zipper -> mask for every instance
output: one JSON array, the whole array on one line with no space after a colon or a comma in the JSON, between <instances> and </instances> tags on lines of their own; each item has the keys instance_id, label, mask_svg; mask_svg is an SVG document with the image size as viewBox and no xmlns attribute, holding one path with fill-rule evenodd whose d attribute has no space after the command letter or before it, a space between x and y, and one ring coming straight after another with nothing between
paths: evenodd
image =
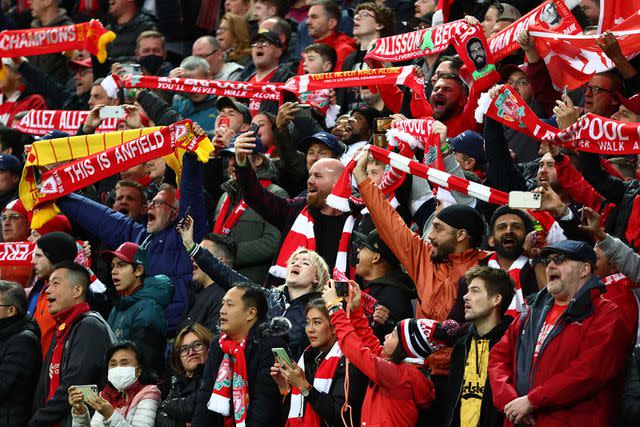
<instances>
[{"instance_id":1,"label":"zipper","mask_svg":"<svg viewBox=\"0 0 640 427\"><path fill-rule=\"evenodd\" d=\"M464 374L465 366L468 355L468 351L466 343L465 342L464 351L463 368L462 379L458 391L458 396L456 400L456 404L454 405L452 410L449 414L447 426L450 427L455 410L459 402L461 397L464 380ZM473 336L472 339L473 341Z\"/></svg>"}]
</instances>

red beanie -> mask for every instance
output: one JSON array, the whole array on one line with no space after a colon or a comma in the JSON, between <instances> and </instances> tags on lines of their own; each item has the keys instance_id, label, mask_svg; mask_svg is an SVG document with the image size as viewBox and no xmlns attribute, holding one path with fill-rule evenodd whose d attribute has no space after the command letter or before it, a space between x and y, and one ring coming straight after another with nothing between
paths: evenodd
<instances>
[{"instance_id":1,"label":"red beanie","mask_svg":"<svg viewBox=\"0 0 640 427\"><path fill-rule=\"evenodd\" d=\"M39 228L35 230L41 235L44 235L55 231L59 231L71 234L72 229L71 225L67 217L63 215L56 215Z\"/></svg>"}]
</instances>

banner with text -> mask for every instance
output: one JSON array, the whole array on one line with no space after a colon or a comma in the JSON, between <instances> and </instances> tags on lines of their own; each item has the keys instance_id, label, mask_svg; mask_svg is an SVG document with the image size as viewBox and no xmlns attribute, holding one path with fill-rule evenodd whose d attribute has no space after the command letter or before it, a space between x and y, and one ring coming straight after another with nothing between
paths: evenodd
<instances>
[{"instance_id":1,"label":"banner with text","mask_svg":"<svg viewBox=\"0 0 640 427\"><path fill-rule=\"evenodd\" d=\"M32 110L26 115L20 121L14 128L22 132L37 136L42 136L53 130L59 130L74 136L85 121L90 112L86 111L41 110ZM95 133L102 133L115 131L117 127L118 119L112 118L103 119L99 127L95 129Z\"/></svg>"}]
</instances>

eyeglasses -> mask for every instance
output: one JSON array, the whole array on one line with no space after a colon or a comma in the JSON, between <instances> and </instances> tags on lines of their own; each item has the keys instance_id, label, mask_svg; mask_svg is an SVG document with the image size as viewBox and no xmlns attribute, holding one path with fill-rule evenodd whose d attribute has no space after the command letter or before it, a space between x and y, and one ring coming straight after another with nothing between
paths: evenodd
<instances>
[{"instance_id":1,"label":"eyeglasses","mask_svg":"<svg viewBox=\"0 0 640 427\"><path fill-rule=\"evenodd\" d=\"M265 41L260 41L252 43L251 46L251 47L255 48L260 46L265 47L269 47L275 44L267 40L263 40Z\"/></svg>"},{"instance_id":2,"label":"eyeglasses","mask_svg":"<svg viewBox=\"0 0 640 427\"><path fill-rule=\"evenodd\" d=\"M361 20L368 17L374 19L375 21L376 17L374 14L363 12L365 11L361 11L354 15L353 19L354 21L359 20Z\"/></svg>"},{"instance_id":3,"label":"eyeglasses","mask_svg":"<svg viewBox=\"0 0 640 427\"><path fill-rule=\"evenodd\" d=\"M541 263L546 266L550 265L552 261L555 265L559 265L563 264L566 260L568 260L567 256L564 254L559 254L561 255L553 256L549 256L541 258Z\"/></svg>"},{"instance_id":4,"label":"eyeglasses","mask_svg":"<svg viewBox=\"0 0 640 427\"><path fill-rule=\"evenodd\" d=\"M582 86L582 88L585 93L590 92L594 95L596 96L603 92L610 93L614 93L614 91L596 86L593 86L586 84Z\"/></svg>"},{"instance_id":5,"label":"eyeglasses","mask_svg":"<svg viewBox=\"0 0 640 427\"><path fill-rule=\"evenodd\" d=\"M75 70L74 74L79 76L82 77L88 74L93 72L94 71L90 68L79 68Z\"/></svg>"},{"instance_id":6,"label":"eyeglasses","mask_svg":"<svg viewBox=\"0 0 640 427\"><path fill-rule=\"evenodd\" d=\"M177 208L162 200L158 199L157 199L149 202L148 201L147 207L149 208L153 207L158 208L162 206L162 205L166 205L167 206L173 210L177 210Z\"/></svg>"},{"instance_id":7,"label":"eyeglasses","mask_svg":"<svg viewBox=\"0 0 640 427\"><path fill-rule=\"evenodd\" d=\"M1 222L12 221L16 221L21 218L24 218L24 216L19 214L11 214L9 215L1 215L0 218L3 221Z\"/></svg>"},{"instance_id":8,"label":"eyeglasses","mask_svg":"<svg viewBox=\"0 0 640 427\"><path fill-rule=\"evenodd\" d=\"M528 80L526 78L522 78L515 81L509 81L508 83L515 88L519 87L523 87L529 84Z\"/></svg>"},{"instance_id":9,"label":"eyeglasses","mask_svg":"<svg viewBox=\"0 0 640 427\"><path fill-rule=\"evenodd\" d=\"M194 353L198 353L202 352L205 347L205 344L201 341L196 341L189 345L183 345L179 347L178 351L180 356L182 357L186 356L190 353L193 348Z\"/></svg>"},{"instance_id":10,"label":"eyeglasses","mask_svg":"<svg viewBox=\"0 0 640 427\"><path fill-rule=\"evenodd\" d=\"M216 30L217 33L224 33L228 31L228 28L223 28L221 27Z\"/></svg>"},{"instance_id":11,"label":"eyeglasses","mask_svg":"<svg viewBox=\"0 0 640 427\"><path fill-rule=\"evenodd\" d=\"M221 49L216 49L211 52L211 53L203 55L196 55L199 57L203 59L205 59L209 57L218 52Z\"/></svg>"}]
</instances>

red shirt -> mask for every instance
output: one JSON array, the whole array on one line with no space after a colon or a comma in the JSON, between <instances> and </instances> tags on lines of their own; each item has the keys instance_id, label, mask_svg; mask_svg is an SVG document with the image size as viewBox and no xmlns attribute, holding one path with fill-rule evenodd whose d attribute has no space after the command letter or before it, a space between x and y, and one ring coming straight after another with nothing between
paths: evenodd
<instances>
[{"instance_id":1,"label":"red shirt","mask_svg":"<svg viewBox=\"0 0 640 427\"><path fill-rule=\"evenodd\" d=\"M568 306L561 306L555 303L549 312L548 312L546 317L545 322L539 334L536 344L532 361L532 365L535 364L538 354L544 343L547 337L555 325L557 320L567 307Z\"/></svg>"},{"instance_id":2,"label":"red shirt","mask_svg":"<svg viewBox=\"0 0 640 427\"><path fill-rule=\"evenodd\" d=\"M248 81L248 83L254 83L267 82L271 80L274 76L278 69L279 68L274 68L271 72L258 81L257 77L257 73L252 76ZM249 109L252 116L255 116L260 110L262 100L255 98L251 98L249 104Z\"/></svg>"}]
</instances>

